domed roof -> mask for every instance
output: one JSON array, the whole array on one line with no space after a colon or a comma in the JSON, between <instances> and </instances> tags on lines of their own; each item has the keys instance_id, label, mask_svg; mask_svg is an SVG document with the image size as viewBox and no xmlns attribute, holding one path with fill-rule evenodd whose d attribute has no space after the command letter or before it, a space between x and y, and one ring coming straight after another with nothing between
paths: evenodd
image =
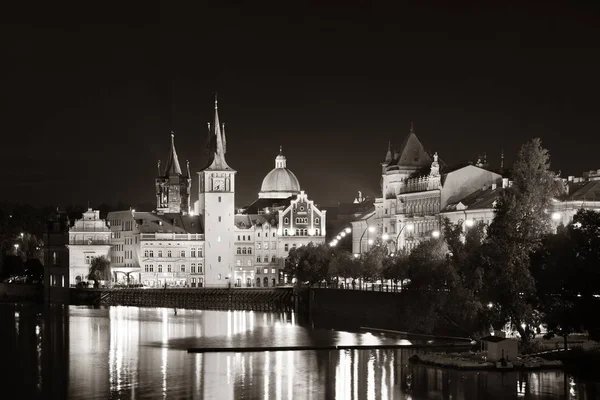
<instances>
[{"instance_id":1,"label":"domed roof","mask_svg":"<svg viewBox=\"0 0 600 400\"><path fill-rule=\"evenodd\" d=\"M275 164L276 167L267 174L263 180L260 193L259 194L259 198L286 198L300 193L300 185L297 178L293 172L286 168L286 159L280 150L280 154L276 157Z\"/></svg>"}]
</instances>

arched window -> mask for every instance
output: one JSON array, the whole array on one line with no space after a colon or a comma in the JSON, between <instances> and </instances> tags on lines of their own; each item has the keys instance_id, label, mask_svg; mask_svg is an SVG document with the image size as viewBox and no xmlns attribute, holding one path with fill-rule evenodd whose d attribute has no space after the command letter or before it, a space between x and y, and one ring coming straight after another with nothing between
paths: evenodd
<instances>
[{"instance_id":1,"label":"arched window","mask_svg":"<svg viewBox=\"0 0 600 400\"><path fill-rule=\"evenodd\" d=\"M237 249L237 254L242 254L242 250L239 246Z\"/></svg>"},{"instance_id":2,"label":"arched window","mask_svg":"<svg viewBox=\"0 0 600 400\"><path fill-rule=\"evenodd\" d=\"M320 223L320 219L319 218L315 218L315 224L319 224Z\"/></svg>"},{"instance_id":3,"label":"arched window","mask_svg":"<svg viewBox=\"0 0 600 400\"><path fill-rule=\"evenodd\" d=\"M284 229L284 236L288 236L288 229Z\"/></svg>"},{"instance_id":4,"label":"arched window","mask_svg":"<svg viewBox=\"0 0 600 400\"><path fill-rule=\"evenodd\" d=\"M252 254L252 249L250 246L248 249L248 254Z\"/></svg>"},{"instance_id":5,"label":"arched window","mask_svg":"<svg viewBox=\"0 0 600 400\"><path fill-rule=\"evenodd\" d=\"M256 287L260 287L261 285L261 281L260 277L257 277L256 280Z\"/></svg>"},{"instance_id":6,"label":"arched window","mask_svg":"<svg viewBox=\"0 0 600 400\"><path fill-rule=\"evenodd\" d=\"M289 224L289 218L287 217L284 218L284 223L287 224Z\"/></svg>"},{"instance_id":7,"label":"arched window","mask_svg":"<svg viewBox=\"0 0 600 400\"><path fill-rule=\"evenodd\" d=\"M196 273L196 264L194 263L192 263L190 267L191 271L189 272L193 273Z\"/></svg>"},{"instance_id":8,"label":"arched window","mask_svg":"<svg viewBox=\"0 0 600 400\"><path fill-rule=\"evenodd\" d=\"M321 229L317 228L315 230L315 236L320 236L320 230Z\"/></svg>"},{"instance_id":9,"label":"arched window","mask_svg":"<svg viewBox=\"0 0 600 400\"><path fill-rule=\"evenodd\" d=\"M271 261L273 263L277 262L276 261L276 258L273 254Z\"/></svg>"},{"instance_id":10,"label":"arched window","mask_svg":"<svg viewBox=\"0 0 600 400\"><path fill-rule=\"evenodd\" d=\"M241 249L241 253L243 254L247 254L247 248L245 247Z\"/></svg>"},{"instance_id":11,"label":"arched window","mask_svg":"<svg viewBox=\"0 0 600 400\"><path fill-rule=\"evenodd\" d=\"M268 277L264 277L263 281L264 283L264 287L268 287L269 286Z\"/></svg>"}]
</instances>

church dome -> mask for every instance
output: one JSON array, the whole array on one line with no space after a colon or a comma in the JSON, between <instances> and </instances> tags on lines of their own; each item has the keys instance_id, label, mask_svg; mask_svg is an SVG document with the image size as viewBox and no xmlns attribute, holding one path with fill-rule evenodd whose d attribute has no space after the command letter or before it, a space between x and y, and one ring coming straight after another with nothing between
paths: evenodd
<instances>
[{"instance_id":1,"label":"church dome","mask_svg":"<svg viewBox=\"0 0 600 400\"><path fill-rule=\"evenodd\" d=\"M282 154L282 150L280 147L280 153L275 160L275 168L268 173L263 180L260 193L259 194L259 198L287 198L300 193L300 184L295 174L286 167L286 157Z\"/></svg>"}]
</instances>

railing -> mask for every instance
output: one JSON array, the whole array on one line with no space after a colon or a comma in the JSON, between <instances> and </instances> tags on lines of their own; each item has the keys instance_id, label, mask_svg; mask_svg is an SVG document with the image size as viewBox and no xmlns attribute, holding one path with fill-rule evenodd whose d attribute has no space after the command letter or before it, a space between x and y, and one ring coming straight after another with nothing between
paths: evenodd
<instances>
[{"instance_id":1,"label":"railing","mask_svg":"<svg viewBox=\"0 0 600 400\"><path fill-rule=\"evenodd\" d=\"M75 240L69 241L70 246L71 245L110 245L110 241L108 240L94 240L92 239L88 240L82 239L84 240Z\"/></svg>"},{"instance_id":2,"label":"railing","mask_svg":"<svg viewBox=\"0 0 600 400\"><path fill-rule=\"evenodd\" d=\"M141 233L141 240L177 240L190 241L194 240L203 241L204 239L204 234L187 234L165 233Z\"/></svg>"}]
</instances>

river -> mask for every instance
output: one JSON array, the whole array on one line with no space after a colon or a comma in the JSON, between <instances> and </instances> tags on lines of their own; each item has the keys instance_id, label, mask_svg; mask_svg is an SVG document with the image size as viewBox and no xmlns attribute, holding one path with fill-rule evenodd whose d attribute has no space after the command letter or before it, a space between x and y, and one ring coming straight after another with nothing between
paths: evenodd
<instances>
[{"instance_id":1,"label":"river","mask_svg":"<svg viewBox=\"0 0 600 400\"><path fill-rule=\"evenodd\" d=\"M177 310L177 314L171 309L126 307L95 308L70 306L44 307L32 305L0 304L0 349L2 356L0 379L4 391L11 390L15 399L219 399L513 399L597 399L600 395L600 384L581 381L560 371L536 372L465 372L410 365L407 359L419 349L411 348L408 340L367 333L314 328L299 322L293 314L234 311ZM336 344L400 343L408 345L404 350L306 351L188 354L186 348L195 347Z\"/></svg>"}]
</instances>

